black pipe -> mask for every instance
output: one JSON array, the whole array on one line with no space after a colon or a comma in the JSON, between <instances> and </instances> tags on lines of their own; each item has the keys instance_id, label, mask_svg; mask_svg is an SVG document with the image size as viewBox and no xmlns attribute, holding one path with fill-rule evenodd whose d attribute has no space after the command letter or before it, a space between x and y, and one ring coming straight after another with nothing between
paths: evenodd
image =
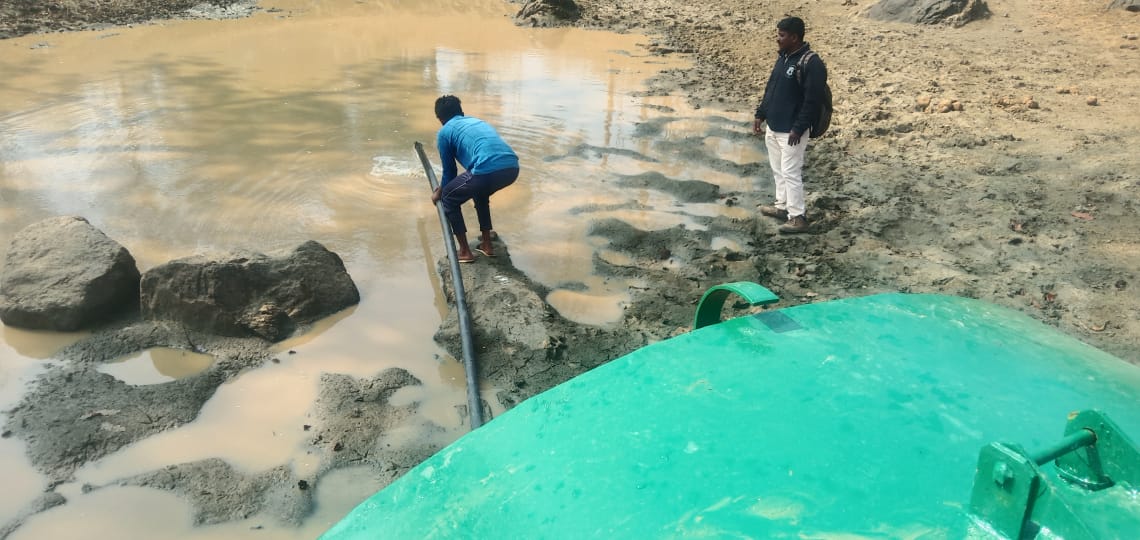
<instances>
[{"instance_id":1,"label":"black pipe","mask_svg":"<svg viewBox=\"0 0 1140 540\"><path fill-rule=\"evenodd\" d=\"M1070 452L1086 446L1092 446L1096 444L1097 440L1096 434L1092 431L1086 428L1077 430L1052 446L1037 452L1030 456L1037 465L1044 465Z\"/></svg>"},{"instance_id":2,"label":"black pipe","mask_svg":"<svg viewBox=\"0 0 1140 540\"><path fill-rule=\"evenodd\" d=\"M481 400L479 394L473 343L470 327L471 325L465 298L465 293L451 228L440 203L436 204L449 260L456 300L467 384L468 409L472 431L483 424ZM429 182L432 192L438 187L438 180L420 142L415 142L414 147L420 159Z\"/></svg>"}]
</instances>

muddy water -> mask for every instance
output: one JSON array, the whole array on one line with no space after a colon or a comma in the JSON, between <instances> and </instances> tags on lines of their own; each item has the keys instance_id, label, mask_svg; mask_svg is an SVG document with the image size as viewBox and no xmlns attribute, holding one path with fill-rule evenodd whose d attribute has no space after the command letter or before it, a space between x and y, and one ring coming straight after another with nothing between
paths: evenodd
<instances>
[{"instance_id":1,"label":"muddy water","mask_svg":"<svg viewBox=\"0 0 1140 540\"><path fill-rule=\"evenodd\" d=\"M705 111L690 111L679 97L641 97L644 79L676 63L646 54L643 38L580 30L516 28L509 19L512 6L496 0L383 2L293 0L262 5L280 9L232 21L184 21L92 32L30 36L0 43L0 246L29 223L57 215L82 215L132 252L142 270L193 253L238 247L270 252L314 238L342 256L363 297L359 306L324 321L314 331L279 345L280 363L244 375L221 387L194 423L140 442L81 470L74 482L57 487L69 503L30 518L11 538L162 538L312 538L377 487L356 471L337 471L319 483L316 512L299 530L259 517L236 523L195 528L188 505L173 495L134 488L81 489L175 463L217 456L250 473L287 463L300 472L313 468L298 428L310 410L322 371L368 376L398 365L425 382L423 387L396 397L419 402L422 416L458 436L464 431L456 407L465 403L462 368L431 341L445 311L433 265L445 252L413 141L422 141L434 152L433 100L446 92L461 96L467 113L493 122L521 156L521 181L493 198L495 225L518 267L553 290L548 301L565 316L586 324L609 325L618 320L630 284L592 275L592 256L621 260L586 232L591 220L615 216L646 229L693 223L692 216L726 211L722 205L680 205L662 192L618 190L615 177L655 171L677 179L699 178L732 190L751 189L751 181L722 174L655 146L655 141L702 136L710 129ZM83 336L0 328L0 406L7 410L58 349ZM45 489L46 480L31 467L18 440L0 438L0 473L7 487L0 496L0 523L8 521ZM132 384L153 384L208 368L209 360L158 349L102 369ZM712 137L705 141L709 152L736 162L759 161L758 150ZM653 138L636 136L637 124L671 118ZM633 201L638 211L609 209Z\"/></svg>"}]
</instances>

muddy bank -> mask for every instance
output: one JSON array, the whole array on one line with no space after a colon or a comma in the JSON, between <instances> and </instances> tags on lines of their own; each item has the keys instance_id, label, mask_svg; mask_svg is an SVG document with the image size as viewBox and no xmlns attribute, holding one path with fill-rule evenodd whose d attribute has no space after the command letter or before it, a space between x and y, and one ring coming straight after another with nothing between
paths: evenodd
<instances>
[{"instance_id":1,"label":"muddy bank","mask_svg":"<svg viewBox=\"0 0 1140 540\"><path fill-rule=\"evenodd\" d=\"M192 422L221 385L253 370L274 369L283 353L271 352L272 343L259 339L226 338L195 332L174 323L138 321L130 318L100 329L54 356L50 366L32 382L29 392L9 411L2 435L24 441L31 464L48 478L47 493L12 521L0 527L0 538L6 537L32 515L67 502L55 489L61 484L74 481L77 470L145 438ZM393 393L421 383L403 369L389 369L368 380L328 373L320 379L319 397L308 414L298 419L293 429L306 435L306 452L316 457L316 470L301 476L287 464L256 472L240 471L219 458L183 463L99 484L82 486L84 493L114 486L138 486L170 491L185 497L192 507L195 524L210 524L257 517L274 524L299 525L313 510L313 495L325 473L344 467L366 466L386 484L450 442L447 430L413 421L416 403L398 406L388 403ZM197 375L158 384L128 384L100 370L103 365L137 352L158 347L199 351L214 358L211 366ZM383 434L400 429L422 433L411 442L392 443Z\"/></svg>"},{"instance_id":2,"label":"muddy bank","mask_svg":"<svg viewBox=\"0 0 1140 540\"><path fill-rule=\"evenodd\" d=\"M257 0L140 0L105 2L94 0L8 0L0 4L0 39L38 33L100 29L116 26L147 23L164 19L197 18L221 19L249 16L257 7Z\"/></svg>"}]
</instances>

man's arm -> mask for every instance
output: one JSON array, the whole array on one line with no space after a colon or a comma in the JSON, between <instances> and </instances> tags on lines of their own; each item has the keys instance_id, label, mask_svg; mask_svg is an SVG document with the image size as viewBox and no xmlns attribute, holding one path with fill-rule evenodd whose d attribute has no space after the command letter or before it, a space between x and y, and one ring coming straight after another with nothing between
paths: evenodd
<instances>
[{"instance_id":1,"label":"man's arm","mask_svg":"<svg viewBox=\"0 0 1140 540\"><path fill-rule=\"evenodd\" d=\"M443 175L440 180L440 187L446 184L457 175L456 152L450 137L445 136L445 130L442 128L437 137L437 147L439 150Z\"/></svg>"},{"instance_id":2,"label":"man's arm","mask_svg":"<svg viewBox=\"0 0 1140 540\"><path fill-rule=\"evenodd\" d=\"M764 93L760 103L757 107L754 114L753 133L757 135L762 134L762 127L767 115L767 109L774 84L776 67L774 66L766 83Z\"/></svg>"}]
</instances>

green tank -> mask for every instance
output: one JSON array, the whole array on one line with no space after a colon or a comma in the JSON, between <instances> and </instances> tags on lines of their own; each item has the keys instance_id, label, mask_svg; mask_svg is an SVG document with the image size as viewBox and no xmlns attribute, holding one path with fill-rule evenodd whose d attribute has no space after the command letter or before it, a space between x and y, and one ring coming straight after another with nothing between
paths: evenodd
<instances>
[{"instance_id":1,"label":"green tank","mask_svg":"<svg viewBox=\"0 0 1140 540\"><path fill-rule=\"evenodd\" d=\"M693 332L639 349L532 398L451 444L357 507L322 537L327 540L353 539L660 538L1012 538L1140 538L1140 453L1127 435L1140 433L1140 369L1013 311L975 300L935 295L885 294L776 309L719 322L724 299L737 294L754 304L771 304L778 299L760 285L743 282L713 287L699 303Z\"/></svg>"}]
</instances>

